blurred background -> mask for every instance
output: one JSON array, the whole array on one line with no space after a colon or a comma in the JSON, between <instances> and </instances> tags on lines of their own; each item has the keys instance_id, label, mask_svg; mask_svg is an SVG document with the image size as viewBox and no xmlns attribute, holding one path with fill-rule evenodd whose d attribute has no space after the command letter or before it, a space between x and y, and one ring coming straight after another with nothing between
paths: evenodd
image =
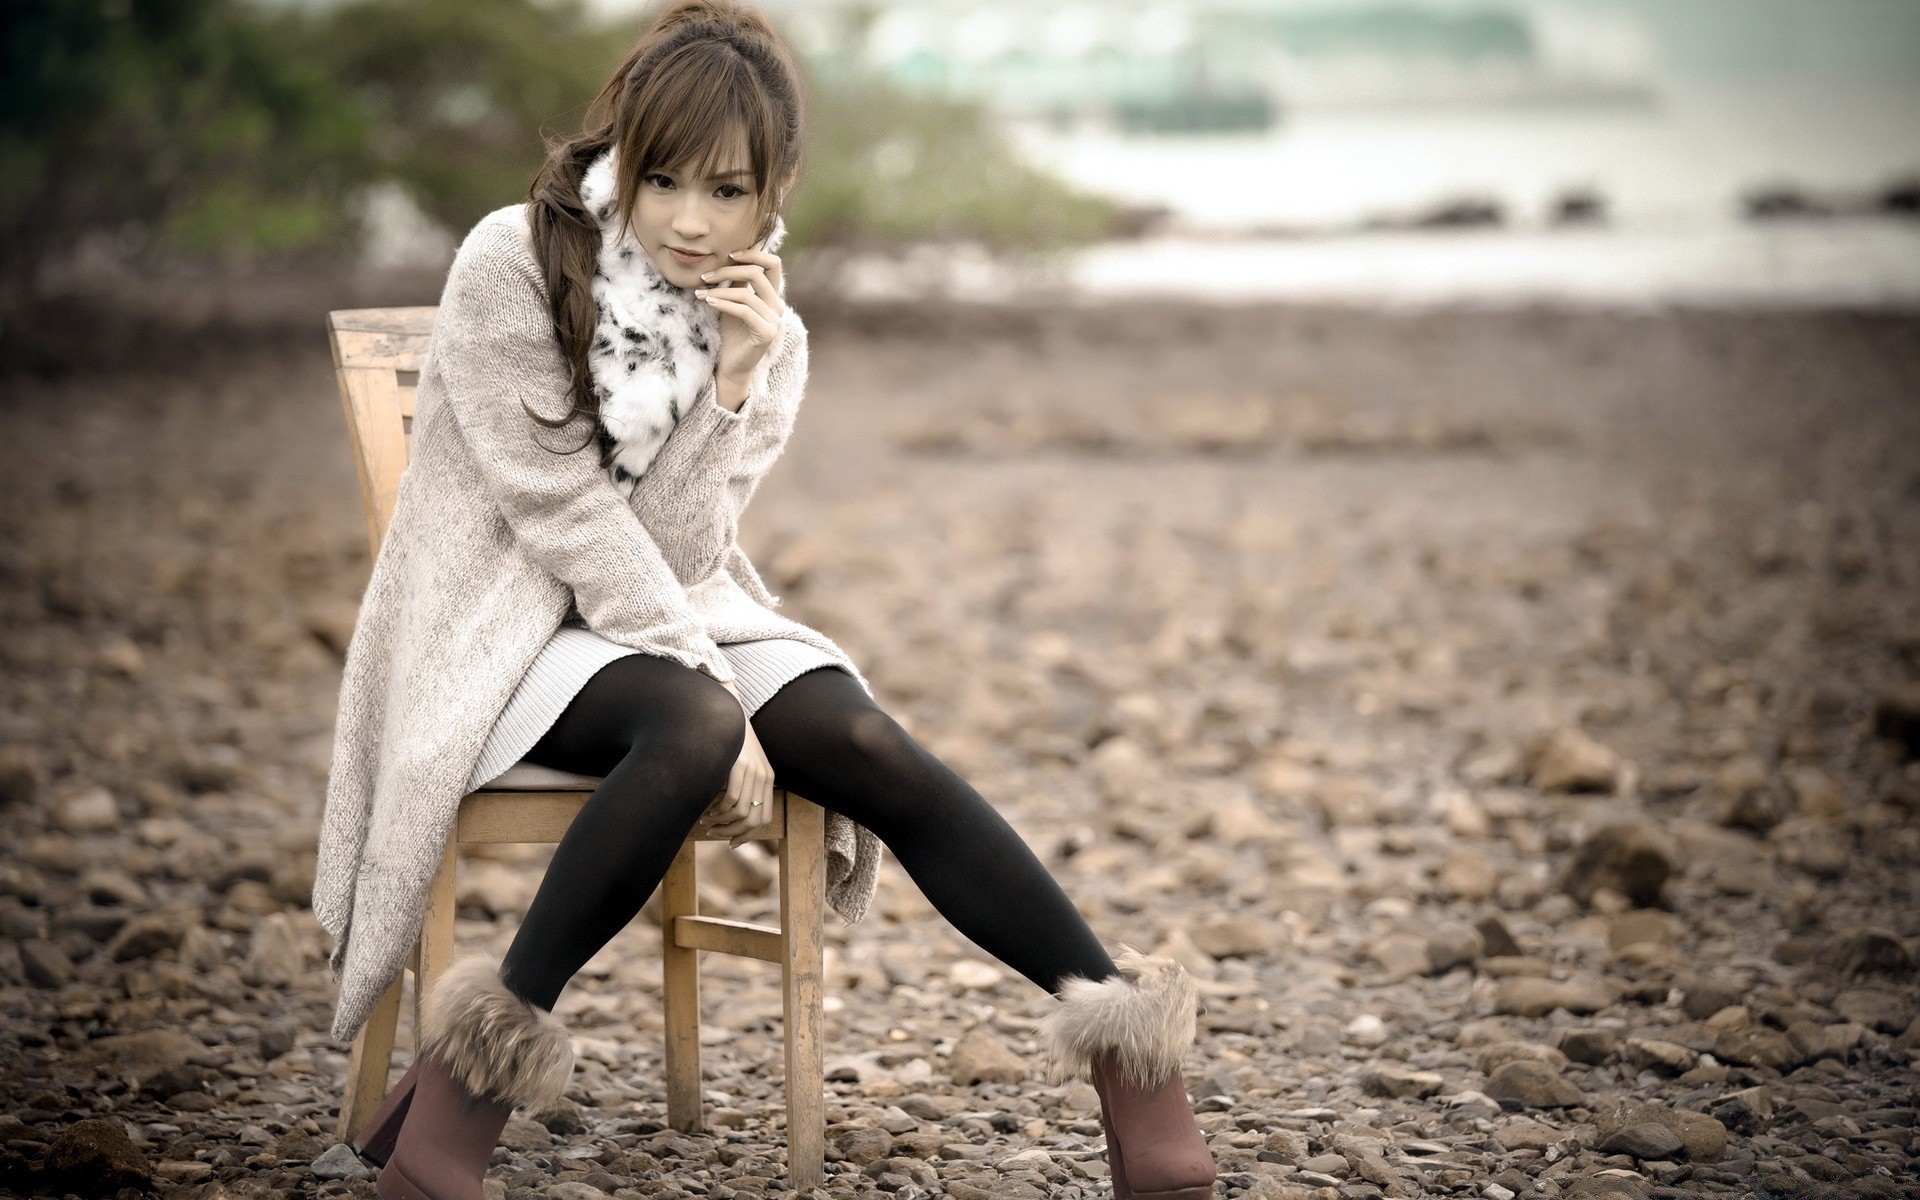
<instances>
[{"instance_id":1,"label":"blurred background","mask_svg":"<svg viewBox=\"0 0 1920 1200\"><path fill-rule=\"evenodd\" d=\"M807 73L806 156L782 254L813 352L804 416L741 533L786 611L845 645L892 714L1010 816L1108 940L1180 957L1209 1003L1187 1078L1231 1197L1913 1195L1920 831L1920 3L1915 0L1269 0L1265 3L767 3ZM0 33L0 1072L0 1190L371 1196L372 1179L331 1136L348 1049L330 1042L326 940L307 908L340 672L372 557L324 329L330 309L434 304L458 240L484 212L524 199L545 135L571 130L649 10L526 0L17 0ZM830 1159L842 1182L910 1197L1107 1195L1090 1092L1042 1087L1027 1071L1045 998L952 930L889 858L872 917L828 928ZM561 1000L587 1050L563 1113L512 1125L488 1195L759 1196L782 1169L778 975L748 962L707 964L709 1134L663 1130L658 915L620 934ZM462 867L461 949L504 950L546 861L541 847L485 847ZM763 921L778 911L761 848L702 847L703 911Z\"/></svg>"},{"instance_id":2,"label":"blurred background","mask_svg":"<svg viewBox=\"0 0 1920 1200\"><path fill-rule=\"evenodd\" d=\"M794 251L834 249L835 270L815 277L848 288L1008 292L1049 284L1096 294L1174 291L1382 300L1538 297L1619 302L1718 300L1910 301L1920 293L1920 171L1911 130L1920 105L1920 23L1909 0L1275 0L1222 3L769 2L815 85L807 180L793 211ZM140 255L219 262L444 266L459 232L523 187L542 130L564 130L634 30L640 4L235 2L27 4L9 21L7 291L70 280Z\"/></svg>"}]
</instances>

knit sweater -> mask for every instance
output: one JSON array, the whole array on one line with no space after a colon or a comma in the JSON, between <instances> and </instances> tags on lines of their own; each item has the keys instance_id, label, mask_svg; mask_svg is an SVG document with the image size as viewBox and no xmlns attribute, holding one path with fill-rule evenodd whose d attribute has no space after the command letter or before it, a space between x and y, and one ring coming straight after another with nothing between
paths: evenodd
<instances>
[{"instance_id":1,"label":"knit sweater","mask_svg":"<svg viewBox=\"0 0 1920 1200\"><path fill-rule=\"evenodd\" d=\"M820 648L872 692L857 666L831 638L785 615L737 541L738 520L793 429L809 366L805 326L788 306L778 343L761 358L739 412L720 406L712 378L677 424L631 496L622 496L599 463L584 417L552 430L540 427L520 407L557 419L568 410L568 369L549 314L544 273L534 254L525 207L516 203L488 214L465 236L449 271L418 380L409 458L347 649L318 849L312 910L333 941L328 961L339 988L331 1035L350 1041L401 969L423 923L428 892L482 745L516 685L572 607L606 638L729 681L733 672L719 644L784 636ZM874 891L881 843L869 830L831 809L826 818L828 903L849 923L863 917Z\"/></svg>"}]
</instances>

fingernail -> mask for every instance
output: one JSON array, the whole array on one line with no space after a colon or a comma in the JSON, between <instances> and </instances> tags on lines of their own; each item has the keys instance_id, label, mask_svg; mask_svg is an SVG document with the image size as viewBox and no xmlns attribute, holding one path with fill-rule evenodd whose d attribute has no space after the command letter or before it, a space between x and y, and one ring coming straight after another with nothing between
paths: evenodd
<instances>
[{"instance_id":1,"label":"fingernail","mask_svg":"<svg viewBox=\"0 0 1920 1200\"><path fill-rule=\"evenodd\" d=\"M712 272L702 272L699 277L705 280L711 280L713 276Z\"/></svg>"},{"instance_id":2,"label":"fingernail","mask_svg":"<svg viewBox=\"0 0 1920 1200\"><path fill-rule=\"evenodd\" d=\"M729 251L727 255L731 258L735 258L739 257L740 252L736 250L737 251Z\"/></svg>"}]
</instances>

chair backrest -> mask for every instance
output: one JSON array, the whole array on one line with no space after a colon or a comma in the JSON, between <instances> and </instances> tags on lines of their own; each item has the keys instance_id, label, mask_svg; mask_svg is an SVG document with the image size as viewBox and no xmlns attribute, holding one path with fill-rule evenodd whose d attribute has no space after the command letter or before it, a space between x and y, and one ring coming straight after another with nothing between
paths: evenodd
<instances>
[{"instance_id":1,"label":"chair backrest","mask_svg":"<svg viewBox=\"0 0 1920 1200\"><path fill-rule=\"evenodd\" d=\"M407 462L418 375L425 356L437 306L335 310L328 313L328 325L336 373L369 529L371 549L375 556L392 516L400 478Z\"/></svg>"}]
</instances>

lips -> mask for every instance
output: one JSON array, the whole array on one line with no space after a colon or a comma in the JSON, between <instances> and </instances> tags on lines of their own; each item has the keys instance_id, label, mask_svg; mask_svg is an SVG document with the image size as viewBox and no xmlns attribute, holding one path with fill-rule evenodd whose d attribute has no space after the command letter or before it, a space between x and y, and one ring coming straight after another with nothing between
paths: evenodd
<instances>
[{"instance_id":1,"label":"lips","mask_svg":"<svg viewBox=\"0 0 1920 1200\"><path fill-rule=\"evenodd\" d=\"M689 264L703 260L708 254L686 251L676 247L669 246L668 249L681 261Z\"/></svg>"}]
</instances>

